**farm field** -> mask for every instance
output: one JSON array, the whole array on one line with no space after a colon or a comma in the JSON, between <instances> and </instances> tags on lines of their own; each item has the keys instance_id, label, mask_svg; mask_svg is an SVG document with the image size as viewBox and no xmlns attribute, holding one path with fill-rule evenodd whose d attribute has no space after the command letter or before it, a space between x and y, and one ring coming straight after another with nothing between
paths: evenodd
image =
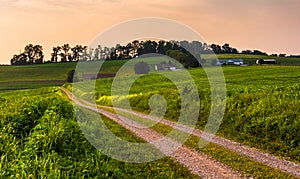
<instances>
[{"instance_id":1,"label":"farm field","mask_svg":"<svg viewBox=\"0 0 300 179\"><path fill-rule=\"evenodd\" d=\"M280 156L289 158L296 161L300 161L299 139L300 121L300 112L298 107L300 104L299 98L300 94L299 67L275 66L252 66L248 67L224 67L223 70L226 78L227 94L225 115L219 131L219 135L223 136ZM171 81L160 75L156 74L151 74L140 77L131 86L129 98L133 109L139 111L147 113L150 112L148 101L151 96L155 94L159 94L165 97L168 105L168 109L164 117L174 121L176 121L179 115L180 99L175 87ZM197 125L199 129L203 129L207 121L210 109L210 88L205 73L202 69L191 69L189 71L193 77L197 85L201 102L200 109L200 115ZM98 104L105 105L112 105L110 93L112 79L102 79L96 81L96 100ZM89 91L84 91L85 87L93 81L87 81L77 85L80 89L77 94L87 100L92 98L94 94ZM115 98L121 102L126 97L120 96ZM161 72L166 73L182 73L181 72ZM126 84L126 78L123 78L124 84ZM69 85L66 85L70 89Z\"/></svg>"},{"instance_id":2,"label":"farm field","mask_svg":"<svg viewBox=\"0 0 300 179\"><path fill-rule=\"evenodd\" d=\"M261 59L274 59L277 61L278 65L287 66L296 66L300 65L300 58L282 57L277 57L260 55L244 54L216 54L217 58L220 59L243 59L245 64L250 65L254 65L256 64L256 60ZM208 61L215 58L215 56L213 55L209 55L203 54L205 55L201 55L201 58L205 59Z\"/></svg>"},{"instance_id":3,"label":"farm field","mask_svg":"<svg viewBox=\"0 0 300 179\"><path fill-rule=\"evenodd\" d=\"M154 162L139 164L134 164L122 162L113 159L106 156L93 147L85 138L80 129L74 117L73 106L62 93L59 89L54 87L31 90L1 93L0 96L0 127L1 131L0 140L0 178L96 178L152 178L156 177L163 178L197 178L185 168L172 159L167 157ZM103 117L105 124L114 134L123 139L133 142L143 142L143 140L137 137L115 123ZM79 108L78 110L84 110Z\"/></svg>"},{"instance_id":4,"label":"farm field","mask_svg":"<svg viewBox=\"0 0 300 179\"><path fill-rule=\"evenodd\" d=\"M19 89L29 89L42 87L47 86L57 86L66 83L67 77L69 71L75 69L77 64L76 62L69 62L65 63L58 63L42 64L19 66L0 66L0 91L3 91ZM217 57L221 59L238 58L244 59L244 63L251 65L255 65L256 60L262 58L274 58L272 57L263 56L257 55L233 54L217 54ZM127 60L116 60L114 61L106 61L103 65L101 69L101 73L105 74L109 74L116 73L122 65L129 61ZM300 58L287 58L273 57L278 61L279 65L284 66L291 66L300 65ZM142 58L139 60L148 62L152 70L154 69L154 64L162 61L162 57L154 57L147 60ZM209 65L211 60L216 57L211 55L202 55L202 58L206 60ZM88 62L92 66L96 62Z\"/></svg>"},{"instance_id":5,"label":"farm field","mask_svg":"<svg viewBox=\"0 0 300 179\"><path fill-rule=\"evenodd\" d=\"M75 69L77 64L76 62L69 62L65 63L60 63L42 64L19 66L0 66L0 91L8 90L23 89L37 88L47 86L56 86L61 85L67 82L67 76L69 71ZM103 73L111 73L116 71L127 61L106 61L103 65ZM94 62L88 62L92 67Z\"/></svg>"},{"instance_id":6,"label":"farm field","mask_svg":"<svg viewBox=\"0 0 300 179\"><path fill-rule=\"evenodd\" d=\"M238 175L244 176L252 176L256 178L293 178L292 175L299 176L300 166L294 163L291 163L287 161L283 161L278 158L268 157L264 154L258 154L251 157L246 157L245 153L240 153L242 144L234 143L235 147L231 148L230 146L232 142L227 141L224 145L214 145L216 144L214 140L207 146L203 148L199 148L199 133L190 135L190 136L183 146L187 148L187 150L196 150L199 155L208 155L211 159L203 158L200 160L195 160L195 158L199 158L192 151L180 152L178 151L182 149L177 150L175 156L171 154L177 161L183 164L191 170L192 172L205 178L215 178L217 177L222 178L232 176L229 178L239 178L234 171L238 171ZM174 128L170 126L171 121L167 120L163 120L153 125L153 121L145 118L145 114L140 113L140 116L135 112L127 112L122 109L122 113L117 113L123 117L118 119L114 113L121 109L112 108L105 106L100 106L96 108L90 103L81 99L75 98L67 89L61 88L74 103L93 111L97 111L113 120L132 131L134 133L148 141L159 133L164 135L171 140L182 141L181 137L185 138L184 129L187 127L174 129ZM99 139L89 135L91 130L98 130L103 127L98 126L102 123L97 122L100 118L95 116L96 117L92 118L91 125L86 126L86 123L82 124L85 129L87 126L89 130L84 133L91 137L90 140L95 141L106 141L103 138ZM136 129L129 121L136 122L139 124L150 126L152 122L152 127ZM225 167L215 163L216 160L230 167L218 173L218 170ZM206 166L210 166L210 170L204 169L202 163L206 163ZM142 134L152 129L152 132L146 135ZM127 157L132 156L133 151L128 152ZM181 160L180 156L186 155L185 159ZM155 145L160 150L160 145ZM85 116L85 114L80 114L80 116ZM124 123L124 120L130 120ZM173 132L173 136L169 134ZM263 160L263 164L259 162ZM194 155L194 158L189 157ZM253 153L249 151L248 154ZM289 173L282 172L284 171Z\"/></svg>"},{"instance_id":7,"label":"farm field","mask_svg":"<svg viewBox=\"0 0 300 179\"><path fill-rule=\"evenodd\" d=\"M27 66L0 66L0 101L1 109L0 114L1 142L0 151L1 155L0 168L0 178L21 178L82 177L92 178L96 177L125 178L134 176L138 178L198 178L186 168L169 157L154 162L143 164L133 164L120 162L106 156L94 148L84 137L74 117L73 105L57 87L46 87L64 84L67 89L72 90L72 84L66 83L67 73L76 67L76 63L59 63ZM245 67L231 66L224 66L223 69L226 81L227 93L225 114L218 135L258 149L300 164L300 66L249 66ZM76 90L76 94L86 100L96 99L97 104L111 106L112 97L121 103L126 97L128 98L133 109L144 113L150 113L148 101L155 94L161 94L166 100L168 107L164 118L174 122L178 120L180 105L180 98L175 85L162 75L169 74L180 77L183 71L161 71L155 74L133 76L138 78L130 88L129 96L110 96L113 79L109 78L96 80L95 93L94 95L87 86L95 81L77 82L76 86L81 88ZM201 150L197 145L199 138L192 136L186 141L185 145L210 156L247 176L253 176L257 178L295 178L290 175L259 163L214 144L210 144ZM207 121L211 105L210 100L211 94L209 82L203 69L188 69L197 86L200 99L200 115L196 128L203 129ZM146 142L108 118L103 117L104 122L112 132L123 139L134 142ZM103 66L102 73L114 73L128 61L109 61ZM150 128L166 135L171 129L167 126L158 124ZM129 83L131 77L125 76L121 79L123 84ZM27 90L14 90L24 88L39 88ZM76 110L85 110L77 106ZM227 58L234 58L228 54ZM155 58L152 62L156 62Z\"/></svg>"},{"instance_id":8,"label":"farm field","mask_svg":"<svg viewBox=\"0 0 300 179\"><path fill-rule=\"evenodd\" d=\"M166 157L154 162L139 164L131 164L118 161L106 156L94 148L84 137L74 117L73 106L58 88L53 87L51 88L45 88L1 93L0 97L1 101L0 123L1 133L0 139L1 143L1 159L0 174L1 178L43 178L60 177L64 178L69 177L83 178L105 177L113 178L118 177L151 178L155 177L168 178L199 178L191 173L184 167L169 157ZM258 163L220 147L212 144L202 149L197 148L197 143L199 139L191 136L187 141L185 145L196 149L207 154L247 176L253 176L261 178L295 178L292 176ZM107 118L101 117L108 128L117 136L125 140L132 142L145 142L141 139ZM168 126L156 125L151 128L161 133L166 134L171 130ZM91 113L86 113L92 117L96 114ZM79 110L85 110L81 108L76 108Z\"/></svg>"},{"instance_id":9,"label":"farm field","mask_svg":"<svg viewBox=\"0 0 300 179\"><path fill-rule=\"evenodd\" d=\"M45 86L60 85L66 83L67 75L70 70L75 68L76 63L58 63L56 64L45 64L37 65L15 66L0 66L0 90L11 90L18 89L37 88Z\"/></svg>"},{"instance_id":10,"label":"farm field","mask_svg":"<svg viewBox=\"0 0 300 179\"><path fill-rule=\"evenodd\" d=\"M21 89L27 89L38 88L48 86L56 86L63 85L65 82L66 84L68 72L76 68L77 62L68 62L64 63L57 63L41 64L18 66L0 66L0 91L14 90ZM86 62L85 65L88 68L94 66L96 63L97 65L102 64L101 70L101 74L112 74L117 72L122 65L129 61L127 60L113 60L115 61L96 62L90 61L92 62ZM167 60L164 58L157 57L151 59L149 64L153 70L154 68L154 64L163 60ZM143 58L140 59L143 60Z\"/></svg>"}]
</instances>

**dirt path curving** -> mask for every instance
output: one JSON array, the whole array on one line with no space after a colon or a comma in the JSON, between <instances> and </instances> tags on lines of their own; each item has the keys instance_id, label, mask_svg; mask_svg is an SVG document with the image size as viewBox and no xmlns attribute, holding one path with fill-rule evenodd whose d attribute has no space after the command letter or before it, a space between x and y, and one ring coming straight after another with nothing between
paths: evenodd
<instances>
[{"instance_id":1,"label":"dirt path curving","mask_svg":"<svg viewBox=\"0 0 300 179\"><path fill-rule=\"evenodd\" d=\"M191 128L191 127L173 122L169 120L155 118L155 117L144 114L143 113L135 112L125 109L109 107L105 106L101 106L102 108L118 110L130 114L135 115L141 118L145 118L174 128L184 132L189 133L189 131L193 131L192 134L203 139L215 144L221 146L234 152L243 155L252 159L258 162L274 168L278 169L294 176L300 178L300 165L296 163L289 161L281 159L273 155L263 152L257 150L257 149L244 145L240 143L236 142L204 132L198 129Z\"/></svg>"},{"instance_id":2,"label":"dirt path curving","mask_svg":"<svg viewBox=\"0 0 300 179\"><path fill-rule=\"evenodd\" d=\"M144 127L139 124L129 125L129 121L134 124L131 120L124 117L120 117L116 114L106 111L107 110L97 108L88 102L77 98L70 92L64 88L60 87L61 90L65 92L69 99L79 106L101 114L107 117L116 122L125 128L129 130L146 141L152 144L156 147L162 152L167 155L174 158L174 159L182 164L186 167L193 173L203 178L241 178L240 174L226 166L212 159L208 156L193 149L183 146L181 146L175 149L175 152L170 153L170 149L173 146L177 146L178 142L166 137L159 133L149 128ZM140 127L133 127L135 126L142 126ZM157 140L161 138L163 140Z\"/></svg>"}]
</instances>

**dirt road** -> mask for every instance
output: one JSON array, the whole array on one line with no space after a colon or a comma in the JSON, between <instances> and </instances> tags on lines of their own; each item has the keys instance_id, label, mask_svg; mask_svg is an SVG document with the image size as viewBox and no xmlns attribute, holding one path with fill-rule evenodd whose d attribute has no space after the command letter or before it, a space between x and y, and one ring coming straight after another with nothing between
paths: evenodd
<instances>
[{"instance_id":1,"label":"dirt road","mask_svg":"<svg viewBox=\"0 0 300 179\"><path fill-rule=\"evenodd\" d=\"M160 119L140 113L118 108L114 108L106 106L98 106L101 108L95 108L88 102L73 96L72 93L64 88L59 88L64 91L71 100L78 105L85 108L99 113L113 120L134 133L138 136L151 143L161 150L163 152L168 153L163 149L168 146L155 145L157 144L152 142L156 139L163 137L161 134L149 128L140 126L141 124L132 125L132 120L122 117L121 118L115 114L107 111L112 109L120 111L146 119L164 124L184 132L194 131L191 134L202 138L237 153L241 154L261 163L293 175L300 178L300 165L290 161L284 160L270 154L259 151L258 150L227 139L206 133L198 129L192 129L188 126L180 124L164 119ZM206 155L184 146L181 146L173 153L168 156L173 157L188 168L194 173L205 178L240 178L239 174L228 167L221 164L211 159ZM169 138L165 143L165 145L175 143L177 142Z\"/></svg>"}]
</instances>

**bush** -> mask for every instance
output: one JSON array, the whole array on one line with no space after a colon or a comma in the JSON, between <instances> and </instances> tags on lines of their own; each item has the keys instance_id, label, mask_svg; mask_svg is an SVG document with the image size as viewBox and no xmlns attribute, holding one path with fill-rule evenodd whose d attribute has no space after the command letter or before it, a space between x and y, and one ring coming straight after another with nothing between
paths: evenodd
<instances>
[{"instance_id":1,"label":"bush","mask_svg":"<svg viewBox=\"0 0 300 179\"><path fill-rule=\"evenodd\" d=\"M136 74L148 74L150 72L150 68L148 64L145 62L139 62L135 64L134 69Z\"/></svg>"},{"instance_id":2,"label":"bush","mask_svg":"<svg viewBox=\"0 0 300 179\"><path fill-rule=\"evenodd\" d=\"M75 70L74 69L70 71L69 71L67 79L67 82L77 82L78 80L78 78Z\"/></svg>"}]
</instances>

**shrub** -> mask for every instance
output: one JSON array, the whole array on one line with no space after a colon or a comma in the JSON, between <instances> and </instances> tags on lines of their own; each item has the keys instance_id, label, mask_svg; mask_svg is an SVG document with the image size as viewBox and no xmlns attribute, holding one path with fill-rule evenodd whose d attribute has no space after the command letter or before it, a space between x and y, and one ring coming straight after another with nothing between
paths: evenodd
<instances>
[{"instance_id":1,"label":"shrub","mask_svg":"<svg viewBox=\"0 0 300 179\"><path fill-rule=\"evenodd\" d=\"M135 64L134 69L136 74L148 74L150 72L150 68L148 64L145 62L139 62Z\"/></svg>"},{"instance_id":2,"label":"shrub","mask_svg":"<svg viewBox=\"0 0 300 179\"><path fill-rule=\"evenodd\" d=\"M70 71L69 71L67 79L67 82L77 82L78 80L78 78L75 70L74 69Z\"/></svg>"}]
</instances>

